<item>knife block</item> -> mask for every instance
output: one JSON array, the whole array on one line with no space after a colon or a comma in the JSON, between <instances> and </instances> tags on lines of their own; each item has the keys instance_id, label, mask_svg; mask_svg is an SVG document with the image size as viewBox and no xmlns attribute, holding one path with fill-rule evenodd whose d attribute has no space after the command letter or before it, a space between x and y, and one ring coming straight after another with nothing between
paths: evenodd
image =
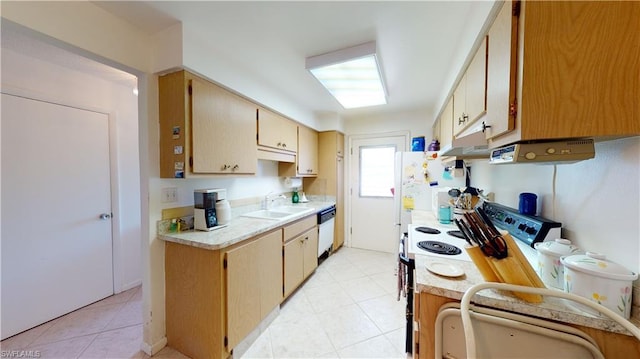
<instances>
[{"instance_id":1,"label":"knife block","mask_svg":"<svg viewBox=\"0 0 640 359\"><path fill-rule=\"evenodd\" d=\"M507 258L499 259L486 256L478 246L464 248L465 249L485 280L491 282L500 282L531 287L546 288L535 271L517 245L514 241L510 234L503 232L502 236L507 244L508 254ZM525 301L532 303L538 303L542 302L542 296L537 294L531 294L519 292L512 292L515 296Z\"/></svg>"}]
</instances>

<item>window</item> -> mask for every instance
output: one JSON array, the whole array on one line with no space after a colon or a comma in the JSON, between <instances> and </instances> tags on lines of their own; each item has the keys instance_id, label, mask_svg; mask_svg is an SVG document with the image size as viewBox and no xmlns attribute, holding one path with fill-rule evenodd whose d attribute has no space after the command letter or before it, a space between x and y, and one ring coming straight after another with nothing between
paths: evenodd
<instances>
[{"instance_id":1,"label":"window","mask_svg":"<svg viewBox=\"0 0 640 359\"><path fill-rule=\"evenodd\" d=\"M374 147L360 147L360 159L359 164L360 186L359 193L361 197L393 197L391 190L394 186L394 162L396 146L376 146Z\"/></svg>"}]
</instances>

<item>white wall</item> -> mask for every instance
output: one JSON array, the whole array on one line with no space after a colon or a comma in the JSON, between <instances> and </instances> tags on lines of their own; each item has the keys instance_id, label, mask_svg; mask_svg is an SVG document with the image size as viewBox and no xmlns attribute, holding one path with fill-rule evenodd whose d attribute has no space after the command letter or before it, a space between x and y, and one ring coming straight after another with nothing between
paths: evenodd
<instances>
[{"instance_id":1,"label":"white wall","mask_svg":"<svg viewBox=\"0 0 640 359\"><path fill-rule=\"evenodd\" d=\"M517 209L519 192L533 192L539 196L539 211L541 216L561 222L563 226L563 237L571 240L580 248L605 254L609 258L635 272L640 272L640 137L625 139L596 143L596 155L594 159L571 164L558 165L556 179L555 214L553 203L553 165L514 165L490 166L487 161L472 161L472 185L490 192L495 192L495 201Z\"/></svg>"},{"instance_id":2,"label":"white wall","mask_svg":"<svg viewBox=\"0 0 640 359\"><path fill-rule=\"evenodd\" d=\"M373 116L366 116L349 118L348 121L344 121L344 132L346 136L362 134L370 134L409 130L411 137L425 136L425 142L429 143L431 139L432 131L431 127L433 122L428 111L417 111L386 113Z\"/></svg>"}]
</instances>

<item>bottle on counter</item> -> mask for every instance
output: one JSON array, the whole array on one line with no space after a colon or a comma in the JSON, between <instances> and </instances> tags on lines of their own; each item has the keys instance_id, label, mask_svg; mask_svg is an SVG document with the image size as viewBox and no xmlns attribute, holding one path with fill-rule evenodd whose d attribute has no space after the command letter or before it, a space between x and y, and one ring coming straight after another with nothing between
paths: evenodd
<instances>
[{"instance_id":1,"label":"bottle on counter","mask_svg":"<svg viewBox=\"0 0 640 359\"><path fill-rule=\"evenodd\" d=\"M299 197L297 188L295 189L294 190L292 196L292 203L299 203Z\"/></svg>"}]
</instances>

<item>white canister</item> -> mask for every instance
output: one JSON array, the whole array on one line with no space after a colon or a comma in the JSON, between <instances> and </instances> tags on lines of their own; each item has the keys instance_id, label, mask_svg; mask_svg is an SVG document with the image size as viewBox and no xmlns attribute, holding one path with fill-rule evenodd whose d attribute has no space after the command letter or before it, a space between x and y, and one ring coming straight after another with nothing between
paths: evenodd
<instances>
[{"instance_id":1,"label":"white canister","mask_svg":"<svg viewBox=\"0 0 640 359\"><path fill-rule=\"evenodd\" d=\"M542 280L547 286L563 290L564 288L564 267L560 260L561 257L580 253L580 249L574 245L569 240L560 238L552 241L534 243L534 246L537 252L538 266L538 274Z\"/></svg>"},{"instance_id":2,"label":"white canister","mask_svg":"<svg viewBox=\"0 0 640 359\"><path fill-rule=\"evenodd\" d=\"M602 305L628 319L630 314L632 299L632 282L638 278L638 274L627 269L623 266L607 260L604 255L591 252L563 257L561 261L565 267L565 291L581 296Z\"/></svg>"},{"instance_id":3,"label":"white canister","mask_svg":"<svg viewBox=\"0 0 640 359\"><path fill-rule=\"evenodd\" d=\"M224 199L216 202L215 206L218 225L224 225L228 223L230 221L231 217L231 209L228 200Z\"/></svg>"}]
</instances>

